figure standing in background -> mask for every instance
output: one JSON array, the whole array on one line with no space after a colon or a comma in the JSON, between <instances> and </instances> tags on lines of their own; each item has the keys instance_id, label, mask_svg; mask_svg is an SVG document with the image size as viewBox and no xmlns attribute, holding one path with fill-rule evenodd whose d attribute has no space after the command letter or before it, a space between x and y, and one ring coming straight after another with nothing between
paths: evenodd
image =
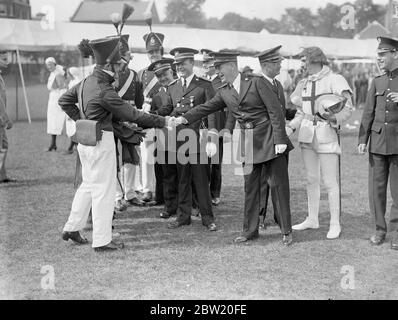
<instances>
[{"instance_id":1,"label":"figure standing in background","mask_svg":"<svg viewBox=\"0 0 398 320\"><path fill-rule=\"evenodd\" d=\"M62 66L56 64L56 60L52 57L48 57L45 62L47 69L51 72L48 80L47 87L49 91L49 97L47 115L47 132L51 137L51 143L47 151L49 152L57 150L56 140L57 136L61 135L63 130L64 124L66 120L66 116L59 105L58 101L62 94L66 92L66 88L67 88L64 70Z\"/></svg>"}]
</instances>

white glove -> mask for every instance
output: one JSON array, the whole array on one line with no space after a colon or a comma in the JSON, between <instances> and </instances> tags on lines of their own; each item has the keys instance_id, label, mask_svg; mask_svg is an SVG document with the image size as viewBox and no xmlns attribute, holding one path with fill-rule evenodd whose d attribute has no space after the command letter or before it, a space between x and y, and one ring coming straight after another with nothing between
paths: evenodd
<instances>
[{"instance_id":1,"label":"white glove","mask_svg":"<svg viewBox=\"0 0 398 320\"><path fill-rule=\"evenodd\" d=\"M142 107L142 109L145 113L149 113L151 109L151 105L147 102L145 102Z\"/></svg>"},{"instance_id":2,"label":"white glove","mask_svg":"<svg viewBox=\"0 0 398 320\"><path fill-rule=\"evenodd\" d=\"M184 117L177 117L179 118L175 118L175 120L176 126L184 124L184 125L189 123L188 122Z\"/></svg>"},{"instance_id":3,"label":"white glove","mask_svg":"<svg viewBox=\"0 0 398 320\"><path fill-rule=\"evenodd\" d=\"M208 142L206 146L206 152L209 158L212 158L217 152L217 147L215 143L213 142Z\"/></svg>"},{"instance_id":4,"label":"white glove","mask_svg":"<svg viewBox=\"0 0 398 320\"><path fill-rule=\"evenodd\" d=\"M174 117L166 116L165 118L166 122L165 127L170 130L174 128L172 127L175 127L175 119Z\"/></svg>"},{"instance_id":5,"label":"white glove","mask_svg":"<svg viewBox=\"0 0 398 320\"><path fill-rule=\"evenodd\" d=\"M364 155L366 153L367 149L367 145L365 144L360 144L358 147L358 152L360 155Z\"/></svg>"},{"instance_id":6,"label":"white glove","mask_svg":"<svg viewBox=\"0 0 398 320\"><path fill-rule=\"evenodd\" d=\"M287 145L283 144L279 144L275 146L275 152L278 156L278 154L282 154L286 151L287 147Z\"/></svg>"},{"instance_id":7,"label":"white glove","mask_svg":"<svg viewBox=\"0 0 398 320\"><path fill-rule=\"evenodd\" d=\"M287 126L286 126L285 130L286 128L286 133L289 138L291 137L291 136L294 132L292 128Z\"/></svg>"}]
</instances>

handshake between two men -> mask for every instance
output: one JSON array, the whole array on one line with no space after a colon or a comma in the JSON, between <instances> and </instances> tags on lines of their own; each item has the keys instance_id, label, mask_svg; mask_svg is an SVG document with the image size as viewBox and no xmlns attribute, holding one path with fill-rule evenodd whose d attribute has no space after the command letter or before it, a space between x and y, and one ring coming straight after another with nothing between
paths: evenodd
<instances>
[{"instance_id":1,"label":"handshake between two men","mask_svg":"<svg viewBox=\"0 0 398 320\"><path fill-rule=\"evenodd\" d=\"M170 130L171 130L181 125L187 125L188 121L183 117L182 116L178 117L172 117L168 116L167 118L166 116L166 127ZM211 141L208 141L206 145L206 152L208 157L210 158L214 157L217 153L218 147L217 149L217 144ZM285 144L278 144L276 145L275 146L275 154L284 154L287 149L287 145ZM231 133L227 130L223 130L222 133L224 141L224 143L232 141L232 137ZM213 134L219 136L219 133L210 130L207 134Z\"/></svg>"}]
</instances>

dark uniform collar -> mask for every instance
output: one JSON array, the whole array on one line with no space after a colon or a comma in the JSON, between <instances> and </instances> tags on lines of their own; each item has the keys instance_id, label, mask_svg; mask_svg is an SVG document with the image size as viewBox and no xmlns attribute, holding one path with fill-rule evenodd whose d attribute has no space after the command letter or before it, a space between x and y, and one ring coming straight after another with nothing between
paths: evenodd
<instances>
[{"instance_id":1,"label":"dark uniform collar","mask_svg":"<svg viewBox=\"0 0 398 320\"><path fill-rule=\"evenodd\" d=\"M390 78L394 78L398 76L398 68L397 68L392 71L390 71L387 73Z\"/></svg>"},{"instance_id":2,"label":"dark uniform collar","mask_svg":"<svg viewBox=\"0 0 398 320\"><path fill-rule=\"evenodd\" d=\"M93 75L99 79L100 80L104 82L110 83L110 84L114 82L115 79L109 74L103 71L100 67L96 66L94 70Z\"/></svg>"}]
</instances>

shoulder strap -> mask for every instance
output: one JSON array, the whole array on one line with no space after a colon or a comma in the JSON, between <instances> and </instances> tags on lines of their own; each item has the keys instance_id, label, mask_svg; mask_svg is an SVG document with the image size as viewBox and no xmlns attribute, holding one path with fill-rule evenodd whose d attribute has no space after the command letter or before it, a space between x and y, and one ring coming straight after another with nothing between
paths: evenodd
<instances>
[{"instance_id":1,"label":"shoulder strap","mask_svg":"<svg viewBox=\"0 0 398 320\"><path fill-rule=\"evenodd\" d=\"M85 78L81 83L79 88L78 101L79 110L80 110L81 119L86 119L86 116L84 112L84 109L82 101L83 101L83 92L84 84L86 80Z\"/></svg>"},{"instance_id":2,"label":"shoulder strap","mask_svg":"<svg viewBox=\"0 0 398 320\"><path fill-rule=\"evenodd\" d=\"M122 87L118 92L119 97L121 97L122 98L127 92L134 79L134 72L132 71L130 71L129 76L126 81Z\"/></svg>"}]
</instances>

